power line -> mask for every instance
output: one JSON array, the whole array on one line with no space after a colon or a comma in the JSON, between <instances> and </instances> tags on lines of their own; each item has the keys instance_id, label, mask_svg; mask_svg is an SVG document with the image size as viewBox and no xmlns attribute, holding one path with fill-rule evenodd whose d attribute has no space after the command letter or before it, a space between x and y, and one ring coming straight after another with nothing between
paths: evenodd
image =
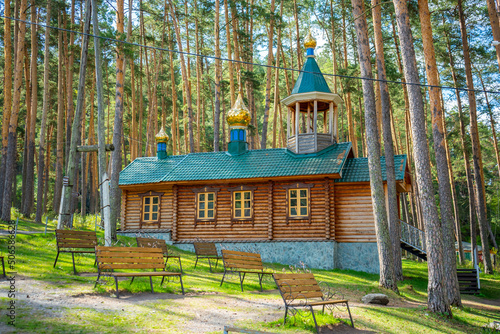
<instances>
[{"instance_id":1,"label":"power line","mask_svg":"<svg viewBox=\"0 0 500 334\"><path fill-rule=\"evenodd\" d=\"M98 38L106 41L154 50L168 52L190 56L199 57L216 60L238 63L240 64L257 66L305 73L318 74L325 76L349 79L364 80L404 85L410 85L428 88L435 88L451 90L455 90L467 92L472 91L478 93L500 94L500 91L495 91L457 87L431 85L419 83L406 82L393 80L382 80L374 78L361 77L345 75L316 72L271 65L254 63L245 61L207 55L199 54L191 52L172 50L166 48L144 45L137 43L129 42L103 36L96 36L96 35L59 27L50 26L42 23L33 22L11 17L7 17L3 14L0 14L2 18L20 22L31 25L36 25L41 27L73 33L94 38Z\"/></svg>"}]
</instances>

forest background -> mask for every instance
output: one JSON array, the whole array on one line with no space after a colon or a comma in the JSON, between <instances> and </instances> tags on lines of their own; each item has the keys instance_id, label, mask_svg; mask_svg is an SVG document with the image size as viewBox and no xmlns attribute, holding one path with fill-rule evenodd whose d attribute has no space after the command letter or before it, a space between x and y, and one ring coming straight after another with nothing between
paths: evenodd
<instances>
[{"instance_id":1,"label":"forest background","mask_svg":"<svg viewBox=\"0 0 500 334\"><path fill-rule=\"evenodd\" d=\"M317 60L332 91L343 97L344 105L339 115L339 142L352 140L355 156L367 157L363 103L354 19L350 3L344 0L318 1L189 1L99 1L98 14L102 39L105 124L106 143L115 144L115 170L120 170L136 158L156 155L155 135L163 125L170 137L168 154L226 150L230 135L225 117L240 90L252 114L252 121L248 138L250 149L286 147L286 109L278 102L290 94L305 59L304 39L310 29L318 41ZM0 167L0 198L2 218L11 217L11 206L21 214L42 221L44 213L55 217L59 211L63 180L68 163L72 126L79 91L83 92L80 145L97 145L97 108L94 42L90 39L85 80L79 85L79 69L81 64L85 9L85 1L12 0L0 5L2 19L0 69L2 77L0 99L2 134L2 155ZM464 241L480 240L474 221L474 208L467 183L467 172L473 173L469 125L470 119L459 16L460 9L455 1L432 1L430 6L437 62L442 86L459 88L442 90L450 173L453 179L455 218ZM472 0L463 3L477 103L479 132L490 235L494 248L500 240L500 160L496 135L500 101L499 70L492 29L491 11L497 16L497 3ZM391 105L391 117L395 154L409 154L411 164L413 154L407 90L404 80L399 39L393 3L381 2L384 50ZM72 209L84 214L100 212L99 200L98 161L96 152L78 152L77 175L72 196ZM427 83L417 1L409 1L408 6L421 84ZM401 209L402 219L423 230L418 189L403 199ZM437 206L439 206L428 91L422 85ZM9 133L14 140L14 178L6 178ZM365 2L370 42L373 50L373 23L370 13L371 3ZM375 84L377 114L381 115L380 90ZM4 202L5 186L12 190L11 198ZM119 217L119 201L111 203L113 210ZM376 73L375 51L372 51L372 70ZM113 178L112 163L107 165ZM466 136L461 135L462 121ZM379 115L379 131L383 123Z\"/></svg>"}]
</instances>

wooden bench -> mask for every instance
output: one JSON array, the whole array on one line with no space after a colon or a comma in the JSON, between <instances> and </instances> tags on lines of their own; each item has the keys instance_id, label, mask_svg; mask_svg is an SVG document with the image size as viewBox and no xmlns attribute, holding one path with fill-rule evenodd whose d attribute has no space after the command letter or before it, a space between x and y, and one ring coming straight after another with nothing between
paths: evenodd
<instances>
[{"instance_id":1,"label":"wooden bench","mask_svg":"<svg viewBox=\"0 0 500 334\"><path fill-rule=\"evenodd\" d=\"M215 269L217 268L218 260L223 258L218 255L218 253L216 247L214 243L206 242L197 242L193 243L195 249L196 259L195 265L194 267L195 269L199 258L200 259L204 258L208 259L209 266L210 268L210 272L212 272L211 261L211 260L215 259L216 260Z\"/></svg>"},{"instance_id":2,"label":"wooden bench","mask_svg":"<svg viewBox=\"0 0 500 334\"><path fill-rule=\"evenodd\" d=\"M273 277L279 290L285 304L285 310L284 323L286 323L287 314L289 309L304 308L309 308L311 313L318 333L319 331L312 306L322 306L324 311L325 306L328 306L338 304L346 304L352 326L354 329L354 326L347 299L331 299L334 295L330 293L325 295L314 277L314 275L310 273L291 274L284 274L274 273Z\"/></svg>"},{"instance_id":3,"label":"wooden bench","mask_svg":"<svg viewBox=\"0 0 500 334\"><path fill-rule=\"evenodd\" d=\"M95 249L98 268L98 275L94 287L96 287L100 277L103 276L113 277L115 281L117 298L119 298L118 285L118 277L132 277L131 285L135 277L149 277L152 294L154 292L152 278L154 276L161 276L162 280L160 286L163 284L165 277L178 276L181 284L182 294L184 294L182 279L182 274L178 272L169 272L165 271L165 263L162 249L158 248L134 247L113 247L97 246ZM132 269L140 270L149 269L154 271L144 271L138 272L129 271ZM115 272L116 269L126 269L128 272ZM162 271L155 271L158 269Z\"/></svg>"},{"instance_id":4,"label":"wooden bench","mask_svg":"<svg viewBox=\"0 0 500 334\"><path fill-rule=\"evenodd\" d=\"M57 253L53 268L55 268L60 253L71 253L72 255L74 274L76 274L76 270L74 256L75 253L82 253L95 254L95 248L97 245L97 237L96 232L79 231L71 230L56 230Z\"/></svg>"},{"instance_id":5,"label":"wooden bench","mask_svg":"<svg viewBox=\"0 0 500 334\"><path fill-rule=\"evenodd\" d=\"M162 249L164 257L166 260L165 264L167 264L170 258L177 259L179 263L180 271L182 274L182 268L181 259L179 255L170 255L169 247L167 245L165 240L163 239L145 238L141 237L137 237L136 239L138 248L139 247L151 247L158 248Z\"/></svg>"},{"instance_id":6,"label":"wooden bench","mask_svg":"<svg viewBox=\"0 0 500 334\"><path fill-rule=\"evenodd\" d=\"M241 290L243 293L243 282L246 274L257 274L259 278L260 287L263 292L262 284L262 280L264 275L272 275L272 272L266 272L265 273L260 254L234 251L226 250L222 250L222 256L224 267L224 273L221 282L220 286L222 286L225 277L227 273L237 273L239 274Z\"/></svg>"},{"instance_id":7,"label":"wooden bench","mask_svg":"<svg viewBox=\"0 0 500 334\"><path fill-rule=\"evenodd\" d=\"M478 278L478 274L476 269L457 269L457 275L459 286L460 292L464 294L475 294L479 293Z\"/></svg>"}]
</instances>

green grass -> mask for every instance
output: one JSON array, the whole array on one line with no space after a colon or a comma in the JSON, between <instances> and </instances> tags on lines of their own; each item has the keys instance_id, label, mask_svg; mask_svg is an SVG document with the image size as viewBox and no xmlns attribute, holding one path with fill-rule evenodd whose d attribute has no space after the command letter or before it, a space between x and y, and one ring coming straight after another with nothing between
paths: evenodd
<instances>
[{"instance_id":1,"label":"green grass","mask_svg":"<svg viewBox=\"0 0 500 334\"><path fill-rule=\"evenodd\" d=\"M179 301L167 299L151 299L150 302L134 305L134 311L84 307L58 309L57 316L24 305L18 308L16 324L18 330L29 333L116 333L153 332L178 333L178 324L190 319L193 314L178 312L174 304ZM411 307L350 307L356 327L386 333L427 333L431 332L454 333L484 333L483 326L500 318L494 310L475 307L453 308L453 320L428 312L424 306ZM94 290L95 276L73 276L71 254L61 254L56 268L52 268L56 253L56 243L54 233L41 233L33 235L18 235L16 241L16 260L15 269L20 275L43 282L50 286L71 289L73 295L94 293L111 297L114 293L114 285L100 285ZM317 280L327 282L352 302L359 302L363 294L380 292L388 295L391 301L408 301L425 304L427 299L427 264L404 259L403 263L405 280L399 283L400 295L378 287L378 275L346 270L313 270ZM241 293L238 278L233 276L220 288L221 267L211 274L206 260L200 260L196 269L192 268L196 259L194 254L176 249L181 256L184 272L183 281L186 293L194 295L186 298L209 298L215 294L257 302L262 298L281 300L271 279L264 280L264 290L261 294L256 274L248 276L244 283L245 292ZM311 316L291 318L283 327L283 314L270 323L241 321L236 324L244 328L285 333L309 333L315 331ZM481 275L481 298L466 296L463 300L473 300L477 302L500 299L500 275ZM149 279L137 278L131 286L128 280L119 282L120 294L150 292ZM76 256L76 267L78 272L97 273L92 255ZM180 285L177 278L159 287L159 278L154 278L155 292L180 294ZM318 307L317 316L319 326L339 322L329 314L322 314ZM24 231L33 228L40 231L38 224L28 221L19 221ZM134 239L120 236L118 245L135 245ZM82 228L93 230L93 221L80 223ZM0 252L5 255L7 250L5 241L0 240ZM276 272L288 268L277 264L270 264ZM348 312L334 312L344 320L348 319ZM176 259L170 261L171 270L178 270ZM8 301L3 292L0 303L5 306ZM98 238L102 243L103 233L98 230ZM6 322L5 317L1 317L0 322Z\"/></svg>"}]
</instances>

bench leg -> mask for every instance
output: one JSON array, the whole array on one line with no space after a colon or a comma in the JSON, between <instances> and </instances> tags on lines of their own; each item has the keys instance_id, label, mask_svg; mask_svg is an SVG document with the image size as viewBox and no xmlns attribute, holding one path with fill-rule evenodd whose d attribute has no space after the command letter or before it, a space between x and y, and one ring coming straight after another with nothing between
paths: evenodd
<instances>
[{"instance_id":1,"label":"bench leg","mask_svg":"<svg viewBox=\"0 0 500 334\"><path fill-rule=\"evenodd\" d=\"M94 262L94 268L96 266L97 262L97 257Z\"/></svg>"},{"instance_id":2,"label":"bench leg","mask_svg":"<svg viewBox=\"0 0 500 334\"><path fill-rule=\"evenodd\" d=\"M149 276L150 280L150 284L152 292L153 294L154 292L152 279L152 276Z\"/></svg>"},{"instance_id":3,"label":"bench leg","mask_svg":"<svg viewBox=\"0 0 500 334\"><path fill-rule=\"evenodd\" d=\"M241 272L239 273L240 279L240 284L242 293L243 291L243 283L246 273L243 273L243 277L241 276Z\"/></svg>"},{"instance_id":4,"label":"bench leg","mask_svg":"<svg viewBox=\"0 0 500 334\"><path fill-rule=\"evenodd\" d=\"M218 259L216 259L215 269L217 269L218 261Z\"/></svg>"},{"instance_id":5,"label":"bench leg","mask_svg":"<svg viewBox=\"0 0 500 334\"><path fill-rule=\"evenodd\" d=\"M181 260L180 255L178 259L179 259L179 264L181 275L183 273Z\"/></svg>"},{"instance_id":6,"label":"bench leg","mask_svg":"<svg viewBox=\"0 0 500 334\"><path fill-rule=\"evenodd\" d=\"M313 309L313 307L311 306L309 306L311 313L315 324L316 330L316 332L319 334L319 330L316 319L315 320L315 315Z\"/></svg>"},{"instance_id":7,"label":"bench leg","mask_svg":"<svg viewBox=\"0 0 500 334\"><path fill-rule=\"evenodd\" d=\"M261 292L263 292L262 282L263 276L263 274L258 274L259 278L260 288L261 286Z\"/></svg>"},{"instance_id":8,"label":"bench leg","mask_svg":"<svg viewBox=\"0 0 500 334\"><path fill-rule=\"evenodd\" d=\"M133 283L135 276L132 276L132 281L131 279L130 285Z\"/></svg>"},{"instance_id":9,"label":"bench leg","mask_svg":"<svg viewBox=\"0 0 500 334\"><path fill-rule=\"evenodd\" d=\"M179 276L180 280L181 288L183 296L185 294L183 286L182 277L183 276Z\"/></svg>"},{"instance_id":10,"label":"bench leg","mask_svg":"<svg viewBox=\"0 0 500 334\"><path fill-rule=\"evenodd\" d=\"M114 280L115 278L116 293L116 297L119 298L118 283L117 277L115 275Z\"/></svg>"},{"instance_id":11,"label":"bench leg","mask_svg":"<svg viewBox=\"0 0 500 334\"><path fill-rule=\"evenodd\" d=\"M72 252L73 267L74 271L74 275L76 275L76 270L74 257L74 253Z\"/></svg>"},{"instance_id":12,"label":"bench leg","mask_svg":"<svg viewBox=\"0 0 500 334\"><path fill-rule=\"evenodd\" d=\"M284 322L284 326L286 323L288 311L288 306L285 305L285 309Z\"/></svg>"},{"instance_id":13,"label":"bench leg","mask_svg":"<svg viewBox=\"0 0 500 334\"><path fill-rule=\"evenodd\" d=\"M96 288L98 282L100 277L100 273L99 272L95 283L94 288Z\"/></svg>"},{"instance_id":14,"label":"bench leg","mask_svg":"<svg viewBox=\"0 0 500 334\"><path fill-rule=\"evenodd\" d=\"M226 273L226 270L224 270L224 272L220 285L221 287L222 285L223 284Z\"/></svg>"},{"instance_id":15,"label":"bench leg","mask_svg":"<svg viewBox=\"0 0 500 334\"><path fill-rule=\"evenodd\" d=\"M194 270L195 269L198 261L198 255L195 262Z\"/></svg>"},{"instance_id":16,"label":"bench leg","mask_svg":"<svg viewBox=\"0 0 500 334\"><path fill-rule=\"evenodd\" d=\"M54 268L55 268L58 258L58 257L60 253L58 250L56 257L53 267Z\"/></svg>"},{"instance_id":17,"label":"bench leg","mask_svg":"<svg viewBox=\"0 0 500 334\"><path fill-rule=\"evenodd\" d=\"M349 315L351 322L352 327L354 328L354 324L351 314L348 303L347 301L346 303Z\"/></svg>"},{"instance_id":18,"label":"bench leg","mask_svg":"<svg viewBox=\"0 0 500 334\"><path fill-rule=\"evenodd\" d=\"M210 258L208 258L209 268L210 266L210 271L212 274L213 271L212 270Z\"/></svg>"},{"instance_id":19,"label":"bench leg","mask_svg":"<svg viewBox=\"0 0 500 334\"><path fill-rule=\"evenodd\" d=\"M2 256L1 261L2 263L3 277L6 278L6 273L5 268L4 259Z\"/></svg>"}]
</instances>

